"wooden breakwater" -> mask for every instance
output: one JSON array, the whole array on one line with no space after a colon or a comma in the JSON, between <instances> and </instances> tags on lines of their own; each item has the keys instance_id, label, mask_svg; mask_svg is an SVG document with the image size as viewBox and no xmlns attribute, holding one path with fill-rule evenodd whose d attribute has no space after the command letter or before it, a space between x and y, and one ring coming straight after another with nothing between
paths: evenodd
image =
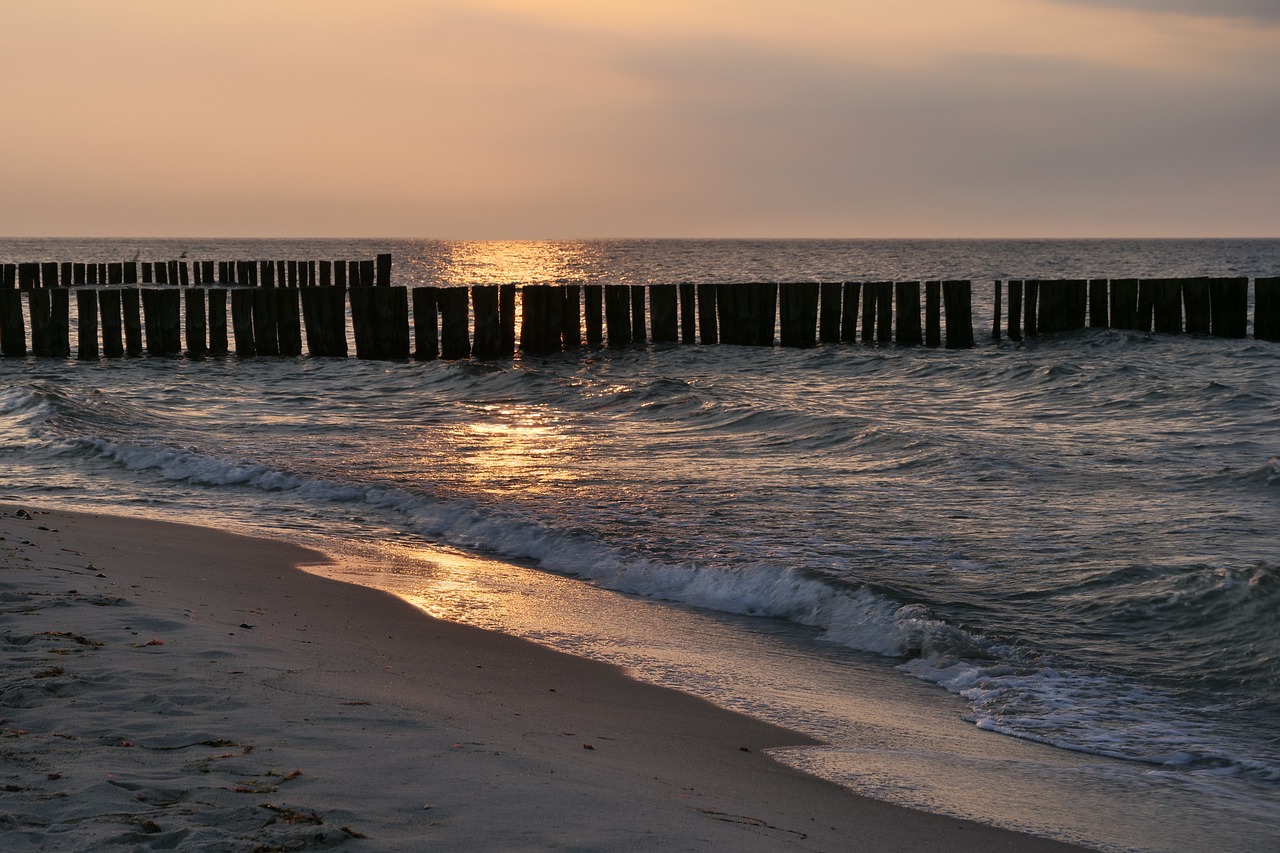
<instances>
[{"instance_id":1,"label":"wooden breakwater","mask_svg":"<svg viewBox=\"0 0 1280 853\"><path fill-rule=\"evenodd\" d=\"M109 263L33 263L0 265L0 355L70 357L74 292L76 357L86 359L173 354L348 357L351 344L362 359L496 359L600 346L623 347L645 342L800 347L839 343L966 348L975 345L970 281L745 283L729 284L392 286L390 255L356 261L185 261ZM1280 342L1280 278L1255 279L1239 278L1180 279L1028 280L992 283L992 338L1013 340L1092 327L1237 338L1247 336L1252 303L1254 338Z\"/></svg>"}]
</instances>

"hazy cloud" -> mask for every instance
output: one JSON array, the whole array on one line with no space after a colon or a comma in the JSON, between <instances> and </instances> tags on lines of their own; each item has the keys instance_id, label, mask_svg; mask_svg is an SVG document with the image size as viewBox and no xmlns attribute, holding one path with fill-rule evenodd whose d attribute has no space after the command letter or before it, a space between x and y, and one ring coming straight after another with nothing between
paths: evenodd
<instances>
[{"instance_id":1,"label":"hazy cloud","mask_svg":"<svg viewBox=\"0 0 1280 853\"><path fill-rule=\"evenodd\" d=\"M1228 18L1254 20L1271 25L1280 25L1280 3L1275 0L1050 0L1059 4L1135 10L1157 13L1171 13L1213 18Z\"/></svg>"}]
</instances>

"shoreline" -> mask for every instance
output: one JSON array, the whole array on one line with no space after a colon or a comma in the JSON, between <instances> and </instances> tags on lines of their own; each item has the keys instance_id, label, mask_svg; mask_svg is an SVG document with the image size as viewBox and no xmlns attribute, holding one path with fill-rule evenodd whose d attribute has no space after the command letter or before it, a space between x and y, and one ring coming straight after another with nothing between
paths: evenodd
<instances>
[{"instance_id":1,"label":"shoreline","mask_svg":"<svg viewBox=\"0 0 1280 853\"><path fill-rule=\"evenodd\" d=\"M1071 845L883 803L790 768L763 754L769 748L814 744L812 739L669 689L635 681L614 666L568 655L516 638L432 618L390 594L337 581L297 568L327 560L324 554L279 542L175 523L56 510L6 502L0 504L0 612L7 651L0 701L5 806L0 821L16 849L93 849L123 843L139 849L354 844L353 849L625 849L1068 851Z\"/></svg>"}]
</instances>

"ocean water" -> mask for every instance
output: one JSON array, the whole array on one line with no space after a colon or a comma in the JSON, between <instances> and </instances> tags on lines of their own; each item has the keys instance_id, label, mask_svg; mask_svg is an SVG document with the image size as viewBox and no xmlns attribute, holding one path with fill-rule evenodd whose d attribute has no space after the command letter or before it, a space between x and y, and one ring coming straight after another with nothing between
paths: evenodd
<instances>
[{"instance_id":1,"label":"ocean water","mask_svg":"<svg viewBox=\"0 0 1280 853\"><path fill-rule=\"evenodd\" d=\"M1112 850L1212 851L1274 848L1280 833L1280 344L1097 330L998 344L990 340L990 279L1280 275L1280 241L594 241L572 242L3 240L0 261L171 259L352 259L392 251L396 284L535 282L645 283L972 278L977 348L955 351L844 344L805 349L647 345L496 362L371 363L330 359L146 358L88 363L34 358L0 360L0 496L234 527L316 544L344 557L327 573L397 592L436 615L528 637L824 738L829 747L780 751L778 758L876 797Z\"/></svg>"}]
</instances>

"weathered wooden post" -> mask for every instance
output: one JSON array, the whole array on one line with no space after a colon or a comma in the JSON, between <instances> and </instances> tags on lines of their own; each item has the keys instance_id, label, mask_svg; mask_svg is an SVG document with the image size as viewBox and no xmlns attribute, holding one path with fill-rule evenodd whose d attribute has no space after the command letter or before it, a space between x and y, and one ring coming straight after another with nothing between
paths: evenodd
<instances>
[{"instance_id":1,"label":"weathered wooden post","mask_svg":"<svg viewBox=\"0 0 1280 853\"><path fill-rule=\"evenodd\" d=\"M334 286L344 288L351 286L355 286L356 282L348 282L348 278L347 274L349 270L348 263L343 261L333 261L333 277Z\"/></svg>"},{"instance_id":2,"label":"weathered wooden post","mask_svg":"<svg viewBox=\"0 0 1280 853\"><path fill-rule=\"evenodd\" d=\"M920 282L896 282L896 343L901 346L919 346L924 342L921 324L921 303Z\"/></svg>"},{"instance_id":3,"label":"weathered wooden post","mask_svg":"<svg viewBox=\"0 0 1280 853\"><path fill-rule=\"evenodd\" d=\"M123 323L125 338L125 351L127 356L134 357L143 354L143 345L142 324L140 304L140 290L136 288L126 288L120 291L122 303Z\"/></svg>"},{"instance_id":4,"label":"weathered wooden post","mask_svg":"<svg viewBox=\"0 0 1280 853\"><path fill-rule=\"evenodd\" d=\"M1001 320L1003 307L1002 304L1002 281L998 280L993 282L993 310L992 341L998 342L1002 339Z\"/></svg>"},{"instance_id":5,"label":"weathered wooden post","mask_svg":"<svg viewBox=\"0 0 1280 853\"><path fill-rule=\"evenodd\" d=\"M886 345L892 342L893 295L894 289L893 282L885 282L875 283L878 293L876 299L876 341L878 345Z\"/></svg>"},{"instance_id":6,"label":"weathered wooden post","mask_svg":"<svg viewBox=\"0 0 1280 853\"><path fill-rule=\"evenodd\" d=\"M391 285L392 255L388 253L381 253L376 256L376 282L377 286L387 287Z\"/></svg>"},{"instance_id":7,"label":"weathered wooden post","mask_svg":"<svg viewBox=\"0 0 1280 853\"><path fill-rule=\"evenodd\" d=\"M57 288L50 293L51 312L50 317L50 325L52 353L55 357L65 358L70 356L70 314L69 310L70 292L67 288Z\"/></svg>"},{"instance_id":8,"label":"weathered wooden post","mask_svg":"<svg viewBox=\"0 0 1280 853\"><path fill-rule=\"evenodd\" d=\"M1211 309L1211 334L1216 337L1235 338L1243 338L1247 335L1248 315L1248 277L1243 277L1210 278L1209 286Z\"/></svg>"},{"instance_id":9,"label":"weathered wooden post","mask_svg":"<svg viewBox=\"0 0 1280 853\"><path fill-rule=\"evenodd\" d=\"M645 303L646 287L642 285L634 285L630 287L631 310L631 320L632 324L631 335L633 343L642 343L646 341L646 316Z\"/></svg>"},{"instance_id":10,"label":"weathered wooden post","mask_svg":"<svg viewBox=\"0 0 1280 853\"><path fill-rule=\"evenodd\" d=\"M565 287L561 285L542 285L543 292L544 318L544 324L543 332L548 352L563 352L563 341L565 333L566 321L563 315L566 301Z\"/></svg>"},{"instance_id":11,"label":"weathered wooden post","mask_svg":"<svg viewBox=\"0 0 1280 853\"><path fill-rule=\"evenodd\" d=\"M203 355L208 351L207 338L207 327L206 294L204 288L190 288L184 291L185 303L185 325L186 347L187 352L192 355Z\"/></svg>"},{"instance_id":12,"label":"weathered wooden post","mask_svg":"<svg viewBox=\"0 0 1280 853\"><path fill-rule=\"evenodd\" d=\"M49 291L38 288L30 287L28 278L28 287L26 291L28 298L28 313L30 318L31 332L31 353L37 357L48 357L53 355L52 338L50 330L50 300ZM20 276L23 268L20 266Z\"/></svg>"},{"instance_id":13,"label":"weathered wooden post","mask_svg":"<svg viewBox=\"0 0 1280 853\"><path fill-rule=\"evenodd\" d=\"M78 334L77 357L82 360L98 359L99 355L98 326L98 291L91 289L77 289L76 295L78 318Z\"/></svg>"},{"instance_id":14,"label":"weathered wooden post","mask_svg":"<svg viewBox=\"0 0 1280 853\"><path fill-rule=\"evenodd\" d=\"M696 298L696 285L687 282L679 284L680 335L682 344L691 345L696 343L697 327Z\"/></svg>"},{"instance_id":15,"label":"weathered wooden post","mask_svg":"<svg viewBox=\"0 0 1280 853\"><path fill-rule=\"evenodd\" d=\"M333 262L328 260L320 260L319 265L320 280L319 287L331 287L333 267Z\"/></svg>"},{"instance_id":16,"label":"weathered wooden post","mask_svg":"<svg viewBox=\"0 0 1280 853\"><path fill-rule=\"evenodd\" d=\"M98 293L98 300L101 322L102 351L104 356L110 358L117 358L124 355L124 349L121 298L121 290L103 290Z\"/></svg>"},{"instance_id":17,"label":"weathered wooden post","mask_svg":"<svg viewBox=\"0 0 1280 853\"><path fill-rule=\"evenodd\" d=\"M974 346L974 338L972 325L971 286L969 281L954 280L942 282L946 330L946 348L970 348Z\"/></svg>"},{"instance_id":18,"label":"weathered wooden post","mask_svg":"<svg viewBox=\"0 0 1280 853\"><path fill-rule=\"evenodd\" d=\"M751 306L751 314L755 331L753 344L757 346L773 346L775 342L775 333L778 323L777 315L778 307L778 283L757 283Z\"/></svg>"},{"instance_id":19,"label":"weathered wooden post","mask_svg":"<svg viewBox=\"0 0 1280 853\"><path fill-rule=\"evenodd\" d=\"M207 293L208 306L207 311L209 339L209 353L215 355L225 355L229 352L228 339L227 289L219 287L209 289Z\"/></svg>"},{"instance_id":20,"label":"weathered wooden post","mask_svg":"<svg viewBox=\"0 0 1280 853\"><path fill-rule=\"evenodd\" d=\"M136 261L124 262L122 279L122 283L128 285L133 285L138 283L139 279L138 268L140 264Z\"/></svg>"},{"instance_id":21,"label":"weathered wooden post","mask_svg":"<svg viewBox=\"0 0 1280 853\"><path fill-rule=\"evenodd\" d=\"M72 262L62 262L60 265L60 278L61 286L71 286L73 282Z\"/></svg>"},{"instance_id":22,"label":"weathered wooden post","mask_svg":"<svg viewBox=\"0 0 1280 853\"><path fill-rule=\"evenodd\" d=\"M703 283L696 284L699 334L699 341L703 344L716 344L719 339L717 323L717 305L718 285Z\"/></svg>"},{"instance_id":23,"label":"weathered wooden post","mask_svg":"<svg viewBox=\"0 0 1280 853\"><path fill-rule=\"evenodd\" d=\"M280 354L278 334L279 314L274 287L264 286L252 290L253 337L256 353L262 356L276 356Z\"/></svg>"},{"instance_id":24,"label":"weathered wooden post","mask_svg":"<svg viewBox=\"0 0 1280 853\"><path fill-rule=\"evenodd\" d=\"M875 339L875 328L879 312L877 302L880 291L878 284L873 282L866 282L862 288L862 316L861 341L864 345L874 343Z\"/></svg>"},{"instance_id":25,"label":"weathered wooden post","mask_svg":"<svg viewBox=\"0 0 1280 853\"><path fill-rule=\"evenodd\" d=\"M604 293L603 286L590 284L584 286L584 318L586 334L586 341L589 346L600 346L604 340L604 321L603 317L604 305Z\"/></svg>"},{"instance_id":26,"label":"weathered wooden post","mask_svg":"<svg viewBox=\"0 0 1280 853\"><path fill-rule=\"evenodd\" d=\"M738 345L743 343L741 314L743 313L741 295L748 285L742 284L735 285L718 284L716 297L717 319L720 342L731 345Z\"/></svg>"},{"instance_id":27,"label":"weathered wooden post","mask_svg":"<svg viewBox=\"0 0 1280 853\"><path fill-rule=\"evenodd\" d=\"M1255 339L1275 342L1280 341L1280 277L1256 278L1254 284L1255 295L1254 334Z\"/></svg>"},{"instance_id":28,"label":"weathered wooden post","mask_svg":"<svg viewBox=\"0 0 1280 853\"><path fill-rule=\"evenodd\" d=\"M1185 313L1186 332L1190 334L1209 335L1211 331L1211 306L1209 288L1209 281L1207 277L1188 278L1182 282L1182 289Z\"/></svg>"},{"instance_id":29,"label":"weathered wooden post","mask_svg":"<svg viewBox=\"0 0 1280 853\"><path fill-rule=\"evenodd\" d=\"M1009 299L1007 319L1009 340L1017 342L1023 340L1022 329L1024 283L1020 280L1010 280L1008 284L1009 288Z\"/></svg>"},{"instance_id":30,"label":"weathered wooden post","mask_svg":"<svg viewBox=\"0 0 1280 853\"><path fill-rule=\"evenodd\" d=\"M27 354L26 334L21 302L21 292L10 287L0 288L0 355L21 357Z\"/></svg>"},{"instance_id":31,"label":"weathered wooden post","mask_svg":"<svg viewBox=\"0 0 1280 853\"><path fill-rule=\"evenodd\" d=\"M41 286L48 288L63 286L67 283L60 280L59 271L59 264L56 262L45 262L40 265L41 275Z\"/></svg>"},{"instance_id":32,"label":"weathered wooden post","mask_svg":"<svg viewBox=\"0 0 1280 853\"><path fill-rule=\"evenodd\" d=\"M632 328L630 315L631 305L630 288L626 285L604 285L604 304L605 322L607 329L607 346L612 347L623 347L630 344Z\"/></svg>"},{"instance_id":33,"label":"weathered wooden post","mask_svg":"<svg viewBox=\"0 0 1280 853\"><path fill-rule=\"evenodd\" d=\"M1041 282L1034 280L1024 280L1023 285L1024 301L1023 326L1024 334L1028 337L1036 337L1039 333L1039 303L1041 291Z\"/></svg>"},{"instance_id":34,"label":"weathered wooden post","mask_svg":"<svg viewBox=\"0 0 1280 853\"><path fill-rule=\"evenodd\" d=\"M437 289L437 298L441 315L441 354L443 358L451 360L465 359L470 355L471 349L468 327L468 290L464 287L446 287Z\"/></svg>"},{"instance_id":35,"label":"weathered wooden post","mask_svg":"<svg viewBox=\"0 0 1280 853\"><path fill-rule=\"evenodd\" d=\"M1149 284L1153 291L1152 296L1154 320L1154 332L1159 333L1181 333L1183 329L1182 318L1182 305L1181 282L1174 279L1157 279L1142 283L1145 288Z\"/></svg>"},{"instance_id":36,"label":"weathered wooden post","mask_svg":"<svg viewBox=\"0 0 1280 853\"><path fill-rule=\"evenodd\" d=\"M547 292L543 285L527 284L520 287L521 303L521 317L520 348L523 352L531 355L544 354L551 350L547 338L548 315Z\"/></svg>"},{"instance_id":37,"label":"weathered wooden post","mask_svg":"<svg viewBox=\"0 0 1280 853\"><path fill-rule=\"evenodd\" d=\"M499 284L499 321L503 354L507 357L513 357L516 349L516 323L517 285L513 283Z\"/></svg>"},{"instance_id":38,"label":"weathered wooden post","mask_svg":"<svg viewBox=\"0 0 1280 853\"><path fill-rule=\"evenodd\" d=\"M1093 279L1088 281L1089 318L1089 326L1093 328L1110 328L1109 310L1108 281L1104 279Z\"/></svg>"},{"instance_id":39,"label":"weathered wooden post","mask_svg":"<svg viewBox=\"0 0 1280 853\"><path fill-rule=\"evenodd\" d=\"M296 286L288 286L276 289L275 294L277 314L277 333L280 355L287 357L302 356L302 331L300 311L300 289Z\"/></svg>"},{"instance_id":40,"label":"weathered wooden post","mask_svg":"<svg viewBox=\"0 0 1280 853\"><path fill-rule=\"evenodd\" d=\"M373 258L359 261L359 273L362 286L377 286L378 282L376 277L375 262Z\"/></svg>"},{"instance_id":41,"label":"weathered wooden post","mask_svg":"<svg viewBox=\"0 0 1280 853\"><path fill-rule=\"evenodd\" d=\"M472 355L478 359L491 359L503 356L502 337L499 319L500 310L498 285L475 285L470 288L474 323L474 337Z\"/></svg>"},{"instance_id":42,"label":"weathered wooden post","mask_svg":"<svg viewBox=\"0 0 1280 853\"><path fill-rule=\"evenodd\" d=\"M1139 283L1137 279L1113 279L1110 283L1110 314L1111 328L1123 330L1139 330L1138 313L1138 305Z\"/></svg>"},{"instance_id":43,"label":"weathered wooden post","mask_svg":"<svg viewBox=\"0 0 1280 853\"><path fill-rule=\"evenodd\" d=\"M861 287L859 282L844 282L842 286L843 293L842 298L843 307L842 312L840 341L849 343L857 341L857 333L858 311L861 295Z\"/></svg>"},{"instance_id":44,"label":"weathered wooden post","mask_svg":"<svg viewBox=\"0 0 1280 853\"><path fill-rule=\"evenodd\" d=\"M843 285L839 283L823 282L820 286L818 327L818 340L823 343L834 343L840 341L841 303Z\"/></svg>"},{"instance_id":45,"label":"weathered wooden post","mask_svg":"<svg viewBox=\"0 0 1280 853\"><path fill-rule=\"evenodd\" d=\"M821 289L819 283L800 282L781 284L778 292L780 303L780 342L783 347L809 348L815 346Z\"/></svg>"},{"instance_id":46,"label":"weathered wooden post","mask_svg":"<svg viewBox=\"0 0 1280 853\"><path fill-rule=\"evenodd\" d=\"M676 285L650 285L649 294L652 338L654 342L676 343L679 338L679 327L677 305L678 289Z\"/></svg>"},{"instance_id":47,"label":"weathered wooden post","mask_svg":"<svg viewBox=\"0 0 1280 853\"><path fill-rule=\"evenodd\" d=\"M414 345L414 358L419 361L436 360L440 355L437 295L437 288L433 286L421 286L413 289Z\"/></svg>"},{"instance_id":48,"label":"weathered wooden post","mask_svg":"<svg viewBox=\"0 0 1280 853\"><path fill-rule=\"evenodd\" d=\"M235 345L236 356L247 357L256 356L256 347L254 339L253 306L254 290L239 288L230 291L232 329Z\"/></svg>"}]
</instances>

